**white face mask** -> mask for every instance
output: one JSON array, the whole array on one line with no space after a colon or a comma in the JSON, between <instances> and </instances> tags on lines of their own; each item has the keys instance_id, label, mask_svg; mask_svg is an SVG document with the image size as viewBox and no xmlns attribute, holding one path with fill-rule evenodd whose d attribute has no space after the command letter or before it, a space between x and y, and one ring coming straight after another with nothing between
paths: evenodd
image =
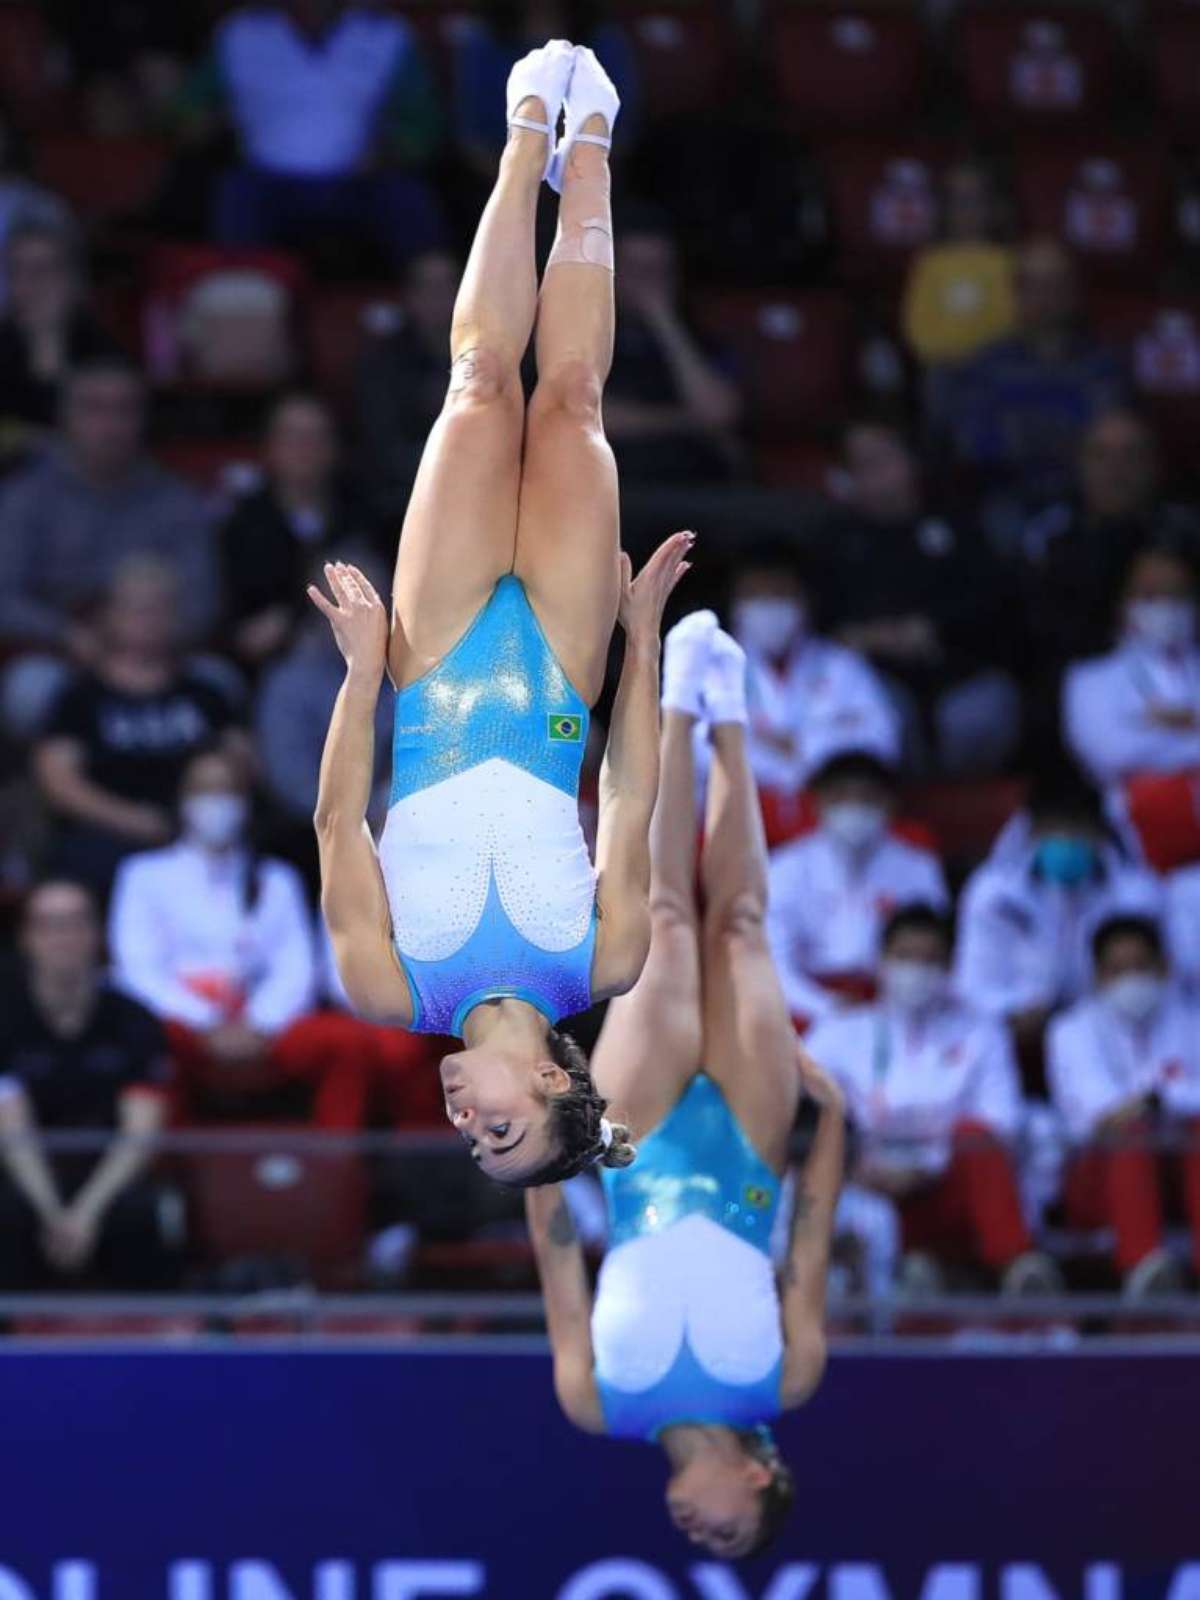
<instances>
[{"instance_id":1,"label":"white face mask","mask_svg":"<svg viewBox=\"0 0 1200 1600\"><path fill-rule=\"evenodd\" d=\"M887 811L881 807L861 802L847 802L831 805L824 810L821 819L821 828L850 851L859 851L874 843L882 836L887 824Z\"/></svg>"},{"instance_id":2,"label":"white face mask","mask_svg":"<svg viewBox=\"0 0 1200 1600\"><path fill-rule=\"evenodd\" d=\"M803 633L807 624L807 611L801 603L793 599L778 597L761 597L736 601L732 609L732 625L735 636L746 648L770 657L781 657Z\"/></svg>"},{"instance_id":3,"label":"white face mask","mask_svg":"<svg viewBox=\"0 0 1200 1600\"><path fill-rule=\"evenodd\" d=\"M181 809L184 831L193 842L210 849L224 849L237 842L244 833L249 813L248 802L244 796L230 792L193 795L184 801Z\"/></svg>"},{"instance_id":4,"label":"white face mask","mask_svg":"<svg viewBox=\"0 0 1200 1600\"><path fill-rule=\"evenodd\" d=\"M935 964L913 960L896 959L882 961L880 972L881 992L886 1002L897 1010L908 1013L915 1013L928 1010L943 998L948 986L948 975L943 968Z\"/></svg>"},{"instance_id":5,"label":"white face mask","mask_svg":"<svg viewBox=\"0 0 1200 1600\"><path fill-rule=\"evenodd\" d=\"M1103 989L1103 996L1107 1004L1124 1020L1135 1023L1142 1023L1148 1020L1161 1005L1165 989L1165 982L1160 976L1149 972L1132 972L1115 979Z\"/></svg>"},{"instance_id":6,"label":"white face mask","mask_svg":"<svg viewBox=\"0 0 1200 1600\"><path fill-rule=\"evenodd\" d=\"M1130 602L1126 609L1127 627L1130 636L1153 647L1166 650L1185 648L1194 642L1197 606L1189 599L1149 598Z\"/></svg>"}]
</instances>

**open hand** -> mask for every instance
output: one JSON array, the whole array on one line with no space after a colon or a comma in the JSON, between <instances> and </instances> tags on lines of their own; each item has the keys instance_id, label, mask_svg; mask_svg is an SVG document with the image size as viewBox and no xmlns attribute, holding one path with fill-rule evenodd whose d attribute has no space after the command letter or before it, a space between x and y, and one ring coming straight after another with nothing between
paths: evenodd
<instances>
[{"instance_id":1,"label":"open hand","mask_svg":"<svg viewBox=\"0 0 1200 1600\"><path fill-rule=\"evenodd\" d=\"M351 670L382 677L386 660L389 632L388 615L377 593L367 578L357 567L341 562L325 564L325 575L334 599L334 604L314 585L308 586L308 596L329 622L339 649Z\"/></svg>"},{"instance_id":2,"label":"open hand","mask_svg":"<svg viewBox=\"0 0 1200 1600\"><path fill-rule=\"evenodd\" d=\"M47 1223L43 1237L43 1247L49 1262L60 1271L71 1272L81 1270L92 1256L96 1245L100 1219L88 1208L70 1205L56 1213Z\"/></svg>"},{"instance_id":3,"label":"open hand","mask_svg":"<svg viewBox=\"0 0 1200 1600\"><path fill-rule=\"evenodd\" d=\"M819 1065L803 1045L797 1041L797 1057L802 1085L808 1097L813 1100L822 1111L832 1111L840 1115L844 1112L845 1101L843 1091L836 1081Z\"/></svg>"},{"instance_id":4,"label":"open hand","mask_svg":"<svg viewBox=\"0 0 1200 1600\"><path fill-rule=\"evenodd\" d=\"M628 639L638 642L657 641L660 635L663 613L668 599L682 576L690 569L691 563L687 558L694 545L695 533L683 531L673 535L660 545L635 578L630 557L622 551L621 558L622 587L619 611L619 621Z\"/></svg>"}]
</instances>

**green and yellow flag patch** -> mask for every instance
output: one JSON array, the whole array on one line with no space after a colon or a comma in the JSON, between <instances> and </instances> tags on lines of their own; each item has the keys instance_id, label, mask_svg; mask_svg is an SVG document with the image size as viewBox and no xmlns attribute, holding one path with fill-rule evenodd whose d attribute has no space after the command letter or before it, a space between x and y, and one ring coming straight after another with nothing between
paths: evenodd
<instances>
[{"instance_id":1,"label":"green and yellow flag patch","mask_svg":"<svg viewBox=\"0 0 1200 1600\"><path fill-rule=\"evenodd\" d=\"M548 718L548 737L550 742L579 743L582 738L582 718L568 714L551 714Z\"/></svg>"}]
</instances>

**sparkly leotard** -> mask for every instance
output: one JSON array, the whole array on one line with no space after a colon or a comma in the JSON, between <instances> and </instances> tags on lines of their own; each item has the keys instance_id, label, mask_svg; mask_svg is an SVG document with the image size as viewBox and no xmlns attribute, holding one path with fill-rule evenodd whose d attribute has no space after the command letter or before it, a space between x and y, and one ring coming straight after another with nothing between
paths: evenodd
<instances>
[{"instance_id":1,"label":"sparkly leotard","mask_svg":"<svg viewBox=\"0 0 1200 1600\"><path fill-rule=\"evenodd\" d=\"M460 1034L466 1014L484 1000L509 996L524 999L554 1022L591 1005L591 971L596 932L595 879L579 820L577 790L589 723L589 711L568 680L542 632L519 579L503 577L463 638L434 669L396 695L391 799L380 848L396 950L411 989L415 1031Z\"/></svg>"},{"instance_id":2,"label":"sparkly leotard","mask_svg":"<svg viewBox=\"0 0 1200 1600\"><path fill-rule=\"evenodd\" d=\"M651 1440L672 1423L701 1422L748 1429L779 1416L783 1353L779 1299L768 1246L780 1196L780 1182L753 1148L714 1081L702 1073L695 1077L668 1116L639 1146L638 1158L629 1168L601 1172L610 1212L610 1247L600 1270L592 1322L596 1380L608 1433Z\"/></svg>"}]
</instances>

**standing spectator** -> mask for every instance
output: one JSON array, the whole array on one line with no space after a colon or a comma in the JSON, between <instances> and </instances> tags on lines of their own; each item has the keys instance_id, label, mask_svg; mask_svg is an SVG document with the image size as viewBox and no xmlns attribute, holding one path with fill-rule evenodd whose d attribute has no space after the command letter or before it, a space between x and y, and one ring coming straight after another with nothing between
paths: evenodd
<instances>
[{"instance_id":1,"label":"standing spectator","mask_svg":"<svg viewBox=\"0 0 1200 1600\"><path fill-rule=\"evenodd\" d=\"M788 1005L798 1021L820 1020L834 1012L849 998L862 999L874 992L881 932L895 907L917 900L944 907L948 897L941 866L933 853L909 843L889 831L897 794L895 771L867 752L847 751L832 758L814 774L812 784L818 819L817 829L776 851L770 862L768 934Z\"/></svg>"},{"instance_id":2,"label":"standing spectator","mask_svg":"<svg viewBox=\"0 0 1200 1600\"><path fill-rule=\"evenodd\" d=\"M616 289L618 313L613 364L605 396L604 421L623 479L655 484L728 479L739 457L735 434L743 410L738 388L715 366L688 326L681 307L678 256L672 237L656 219L648 216L619 226L616 241Z\"/></svg>"},{"instance_id":3,"label":"standing spectator","mask_svg":"<svg viewBox=\"0 0 1200 1600\"><path fill-rule=\"evenodd\" d=\"M978 161L964 160L953 165L945 174L942 198L942 239L918 252L910 268L903 308L904 331L912 349L923 365L952 364L973 355L976 350L1009 334L1016 320L1012 249L1000 243L1004 212L992 172Z\"/></svg>"},{"instance_id":4,"label":"standing spectator","mask_svg":"<svg viewBox=\"0 0 1200 1600\"><path fill-rule=\"evenodd\" d=\"M7 983L0 1012L0 1286L9 1291L31 1288L41 1279L95 1272L115 1287L146 1290L168 1288L178 1269L179 1228L169 1229L170 1198L149 1172L154 1137L164 1125L169 1077L166 1041L160 1024L144 1008L107 985L100 964L100 926L89 891L70 881L50 881L33 890L26 903L20 925L21 972ZM36 1135L63 1130L94 1132L104 1151L49 1155Z\"/></svg>"},{"instance_id":5,"label":"standing spectator","mask_svg":"<svg viewBox=\"0 0 1200 1600\"><path fill-rule=\"evenodd\" d=\"M234 649L240 661L253 671L281 650L290 637L303 603L303 585L315 554L327 552L335 543L368 537L372 518L338 474L339 450L335 421L327 404L318 397L294 392L281 399L270 409L264 445L265 485L240 501L220 531L226 605Z\"/></svg>"},{"instance_id":6,"label":"standing spectator","mask_svg":"<svg viewBox=\"0 0 1200 1600\"><path fill-rule=\"evenodd\" d=\"M1072 466L1082 432L1096 416L1121 404L1126 394L1125 376L1117 356L1091 338L1082 321L1076 266L1063 246L1053 238L1037 238L1021 246L1016 265L1017 331L984 349L960 367L947 372L930 397L930 422L936 441L973 474L980 490L1015 501L1015 516L1069 493ZM1007 522L995 529L1003 537Z\"/></svg>"},{"instance_id":7,"label":"standing spectator","mask_svg":"<svg viewBox=\"0 0 1200 1600\"><path fill-rule=\"evenodd\" d=\"M905 1249L928 1253L939 1265L957 1261L983 1266L1000 1276L1006 1293L1052 1292L1061 1286L1053 1264L1035 1252L1021 1206L1011 1145L1020 1123L1019 1083L1008 1035L1001 1025L952 996L949 978L952 943L946 916L928 905L907 905L893 914L883 931L879 1001L823 1020L807 1040L810 1051L845 1088L848 1114L859 1136L851 1182L895 1201L901 1213Z\"/></svg>"},{"instance_id":8,"label":"standing spectator","mask_svg":"<svg viewBox=\"0 0 1200 1600\"><path fill-rule=\"evenodd\" d=\"M1009 825L988 859L967 881L960 907L955 987L965 1000L991 1016L1007 1019L1021 1048L1036 1060L1045 1027L1053 1011L1086 993L1092 982L1091 940L1099 924L1121 911L1158 914L1163 896L1159 884L1149 873L1131 864L1112 842L1104 824L1099 797L1085 784L1067 774L1045 774L1030 799L1029 808Z\"/></svg>"},{"instance_id":9,"label":"standing spectator","mask_svg":"<svg viewBox=\"0 0 1200 1600\"><path fill-rule=\"evenodd\" d=\"M197 137L211 133L227 115L236 129L245 164L222 178L216 209L216 232L224 244L247 246L304 242L316 230L355 230L384 244L396 263L442 242L442 221L434 193L420 173L434 155L441 133L438 103L412 27L399 19L350 0L280 0L237 8L219 23L211 52L186 89L181 109L183 125Z\"/></svg>"},{"instance_id":10,"label":"standing spectator","mask_svg":"<svg viewBox=\"0 0 1200 1600\"><path fill-rule=\"evenodd\" d=\"M863 654L886 679L904 712L911 760L917 768L952 775L995 771L1011 756L1020 734L1020 697L1007 667L1017 647L1003 572L974 539L928 508L916 457L898 428L872 421L852 425L845 435L843 451L847 477L845 504L835 512L829 537L831 604L838 640Z\"/></svg>"},{"instance_id":11,"label":"standing spectator","mask_svg":"<svg viewBox=\"0 0 1200 1600\"><path fill-rule=\"evenodd\" d=\"M740 552L729 599L732 631L746 652L750 717L748 750L763 804L769 846L780 844L797 830L801 797L811 770L842 748L869 748L890 762L899 758L898 715L873 671L860 656L814 632L814 586L803 577L796 552L786 547L762 545Z\"/></svg>"},{"instance_id":12,"label":"standing spectator","mask_svg":"<svg viewBox=\"0 0 1200 1600\"><path fill-rule=\"evenodd\" d=\"M191 1111L240 1109L284 1084L301 1083L313 1095L316 1119L331 1128L361 1125L367 1070L361 1058L361 1026L349 1018L309 1016L315 1001L316 965L312 918L298 873L286 863L258 856L252 842L250 795L243 764L218 749L193 754L184 771L179 796L180 837L172 847L131 856L121 866L114 889L109 935L117 982L165 1022Z\"/></svg>"},{"instance_id":13,"label":"standing spectator","mask_svg":"<svg viewBox=\"0 0 1200 1600\"><path fill-rule=\"evenodd\" d=\"M412 258L403 276L401 319L394 329L374 337L364 353L357 377L358 419L362 437L361 468L374 505L381 514L396 520L402 519L426 438L442 407L446 388L446 358L454 303L461 274L460 262L448 252L430 251Z\"/></svg>"},{"instance_id":14,"label":"standing spectator","mask_svg":"<svg viewBox=\"0 0 1200 1600\"><path fill-rule=\"evenodd\" d=\"M168 841L173 832L172 811L182 771L193 753L220 736L236 742L234 707L210 678L181 663L177 653L177 583L170 568L139 558L119 569L99 617L94 669L77 675L61 690L34 751L34 772L58 825L57 856L62 870L103 891L121 858L131 850Z\"/></svg>"},{"instance_id":15,"label":"standing spectator","mask_svg":"<svg viewBox=\"0 0 1200 1600\"><path fill-rule=\"evenodd\" d=\"M0 547L5 551L6 581L0 597L0 636L70 653L80 664L94 660L98 641L97 625L87 615L127 557L150 554L170 563L179 574L182 625L187 638L200 638L214 618L217 575L211 536L201 498L143 454L145 398L141 376L125 362L105 356L78 366L64 384L61 441L44 459L11 477L0 503Z\"/></svg>"},{"instance_id":16,"label":"standing spectator","mask_svg":"<svg viewBox=\"0 0 1200 1600\"><path fill-rule=\"evenodd\" d=\"M1070 1220L1079 1227L1112 1227L1116 1234L1115 1262L1132 1297L1178 1289L1178 1271L1163 1245L1163 1185L1169 1165L1178 1164L1185 1213L1192 1232L1194 1265L1200 1272L1200 1005L1172 990L1159 927L1151 918L1115 917L1099 925L1093 939L1096 989L1056 1020L1048 1035L1048 1077L1054 1101L1077 1154L1067 1176L1066 1207ZM1156 1132L1179 1131L1187 1141L1174 1164L1154 1147Z\"/></svg>"}]
</instances>

